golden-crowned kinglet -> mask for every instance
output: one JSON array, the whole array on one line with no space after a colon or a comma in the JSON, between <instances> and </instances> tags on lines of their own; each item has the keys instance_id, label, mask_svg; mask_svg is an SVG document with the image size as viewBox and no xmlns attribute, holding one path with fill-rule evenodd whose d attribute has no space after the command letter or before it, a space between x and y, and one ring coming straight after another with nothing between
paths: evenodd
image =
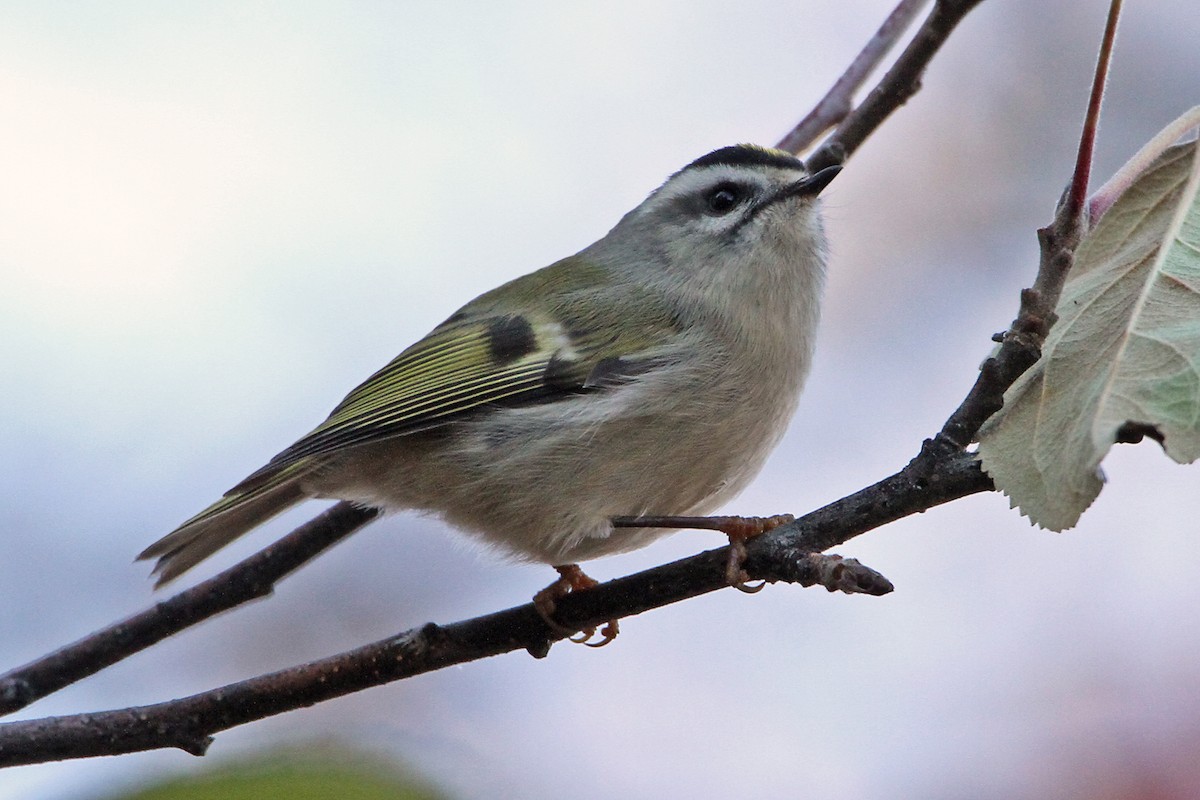
<instances>
[{"instance_id":1,"label":"golden-crowned kinglet","mask_svg":"<svg viewBox=\"0 0 1200 800\"><path fill-rule=\"evenodd\" d=\"M800 160L782 151L741 144L710 152L677 172L598 241L570 257L489 291L466 305L347 395L324 422L138 557L155 558L159 584L172 579L254 527L306 498L337 498L387 510L416 509L433 512L508 554L557 566L638 548L667 532L661 528L613 528L613 516L706 514L734 495L752 478L783 433L809 368L822 290L826 251L816 197L841 168L830 167L810 176Z\"/></svg>"}]
</instances>

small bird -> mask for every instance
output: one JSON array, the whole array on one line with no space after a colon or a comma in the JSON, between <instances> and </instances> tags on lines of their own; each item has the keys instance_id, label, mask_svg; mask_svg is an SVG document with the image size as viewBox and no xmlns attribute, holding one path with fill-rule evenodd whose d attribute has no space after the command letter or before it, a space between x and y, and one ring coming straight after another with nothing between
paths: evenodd
<instances>
[{"instance_id":1,"label":"small bird","mask_svg":"<svg viewBox=\"0 0 1200 800\"><path fill-rule=\"evenodd\" d=\"M433 513L512 557L554 565L563 577L539 595L548 623L555 596L593 584L574 563L639 548L670 531L672 516L706 514L737 494L755 475L791 418L812 359L827 251L816 197L841 169L834 165L811 175L801 160L781 150L738 144L707 153L672 175L602 238L574 255L476 297L348 394L327 419L205 509L141 552L139 559L155 558L159 587L268 519L308 498L334 498L389 511L411 509ZM652 514L660 527L626 527ZM730 534L745 527L716 525Z\"/></svg>"}]
</instances>

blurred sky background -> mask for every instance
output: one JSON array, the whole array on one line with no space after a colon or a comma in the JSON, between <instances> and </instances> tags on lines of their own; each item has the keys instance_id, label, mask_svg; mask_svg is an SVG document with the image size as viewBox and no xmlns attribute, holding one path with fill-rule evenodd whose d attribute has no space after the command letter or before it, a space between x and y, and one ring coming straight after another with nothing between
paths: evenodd
<instances>
[{"instance_id":1,"label":"blurred sky background","mask_svg":"<svg viewBox=\"0 0 1200 800\"><path fill-rule=\"evenodd\" d=\"M20 664L149 605L156 597L135 554L321 420L346 391L477 293L588 245L679 166L721 144L776 141L824 92L891 8L891 1L738 2L680 0L660 3L3 3L0 23L0 670ZM898 587L888 598L850 597L778 585L752 597L728 590L625 621L618 643L599 651L561 644L539 662L520 652L440 672L219 734L208 757L215 762L276 744L330 738L403 759L460 798L807 796L950 798L1196 796L1200 791L1200 467L1177 467L1151 444L1118 448L1104 464L1111 482L1074 532L1037 532L996 494L969 498L858 538L838 550L884 572ZM825 195L833 257L817 360L796 421L761 477L728 510L749 515L808 511L899 469L958 403L1036 269L1036 238L1070 172L1106 3L990 0L969 17L927 75L924 90L869 141ZM430 621L447 622L523 603L554 576L547 567L513 565L476 550L435 520L400 515L371 526L282 583L274 597L204 624L25 710L30 718L156 702L333 653ZM1101 129L1095 186L1164 125L1200 99L1200 19L1191 0L1127 4ZM0 771L2 800L89 798L205 764L176 750ZM612 578L722 544L714 533L681 533L646 550L588 564L595 578ZM187 577L199 580L253 552L320 507L313 504L242 541Z\"/></svg>"}]
</instances>

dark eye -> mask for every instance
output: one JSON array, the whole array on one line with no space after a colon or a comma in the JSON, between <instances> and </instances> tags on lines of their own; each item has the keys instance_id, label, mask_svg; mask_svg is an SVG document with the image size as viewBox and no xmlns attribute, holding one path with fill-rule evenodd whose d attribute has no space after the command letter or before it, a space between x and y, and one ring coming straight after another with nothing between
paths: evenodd
<instances>
[{"instance_id":1,"label":"dark eye","mask_svg":"<svg viewBox=\"0 0 1200 800\"><path fill-rule=\"evenodd\" d=\"M722 215L727 213L739 204L744 198L745 193L742 187L731 183L722 183L708 191L705 200L708 208L712 213Z\"/></svg>"}]
</instances>

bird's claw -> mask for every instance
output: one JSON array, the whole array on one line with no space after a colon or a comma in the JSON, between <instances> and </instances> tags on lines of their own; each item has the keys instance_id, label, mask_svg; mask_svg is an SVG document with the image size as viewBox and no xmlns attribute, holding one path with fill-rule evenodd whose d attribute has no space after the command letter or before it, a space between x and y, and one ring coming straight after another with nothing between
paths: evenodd
<instances>
[{"instance_id":1,"label":"bird's claw","mask_svg":"<svg viewBox=\"0 0 1200 800\"><path fill-rule=\"evenodd\" d=\"M794 520L794 516L790 514L783 514L769 517L723 517L719 529L729 538L729 549L725 575L727 583L740 591L751 594L761 591L767 583L766 579L754 585L748 583L750 576L742 567L747 555L746 541Z\"/></svg>"},{"instance_id":2,"label":"bird's claw","mask_svg":"<svg viewBox=\"0 0 1200 800\"><path fill-rule=\"evenodd\" d=\"M567 638L572 642L594 648L602 647L615 640L619 632L618 620L613 619L599 629L600 640L591 641L597 634L597 630L593 628L584 629L574 636Z\"/></svg>"},{"instance_id":3,"label":"bird's claw","mask_svg":"<svg viewBox=\"0 0 1200 800\"><path fill-rule=\"evenodd\" d=\"M577 564L554 566L560 576L556 581L537 593L533 599L533 604L539 615L550 629L573 643L584 644L590 647L602 647L615 639L619 631L618 620L611 620L599 630L599 641L591 641L597 634L596 628L587 628L578 630L560 625L554 618L557 600L572 592L589 589L598 585L598 581L586 575Z\"/></svg>"}]
</instances>

